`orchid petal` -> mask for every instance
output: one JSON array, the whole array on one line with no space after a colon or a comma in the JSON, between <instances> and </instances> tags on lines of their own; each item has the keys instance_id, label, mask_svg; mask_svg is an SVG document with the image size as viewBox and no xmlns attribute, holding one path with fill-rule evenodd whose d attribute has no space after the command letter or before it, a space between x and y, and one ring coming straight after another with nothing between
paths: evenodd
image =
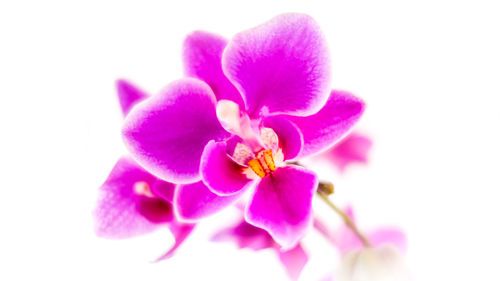
<instances>
[{"instance_id":1,"label":"orchid petal","mask_svg":"<svg viewBox=\"0 0 500 281\"><path fill-rule=\"evenodd\" d=\"M269 175L261 179L252 198L249 203L246 210L245 217L248 222L256 226L267 230L274 240L286 249L293 247L305 233L312 221L312 198L318 182L316 175L312 172L298 166L290 165L288 166L279 168Z\"/></svg>"},{"instance_id":2,"label":"orchid petal","mask_svg":"<svg viewBox=\"0 0 500 281\"><path fill-rule=\"evenodd\" d=\"M201 158L200 171L203 181L213 193L223 196L235 194L245 187L251 180L243 172L244 167L233 161L228 155L226 151L226 145L223 141L218 143L211 141L206 145Z\"/></svg>"},{"instance_id":3,"label":"orchid petal","mask_svg":"<svg viewBox=\"0 0 500 281\"><path fill-rule=\"evenodd\" d=\"M95 227L97 235L106 238L127 238L147 233L153 230L156 226L153 222L149 220L140 212L140 208L137 208L137 202L143 197L135 192L134 187L137 183L142 183L150 186L154 184L157 179L147 172L131 159L127 157L123 157L117 162L106 180L99 190L99 198L96 209L94 213L95 219ZM161 212L169 210L161 209L155 209Z\"/></svg>"},{"instance_id":4,"label":"orchid petal","mask_svg":"<svg viewBox=\"0 0 500 281\"><path fill-rule=\"evenodd\" d=\"M286 117L295 124L300 130L304 139L304 144L300 153L299 157L303 157L323 151L330 147L353 127L353 126L360 118L364 110L364 103L358 98L348 92L333 90L326 104L320 111L313 115L304 117L290 116Z\"/></svg>"},{"instance_id":5,"label":"orchid petal","mask_svg":"<svg viewBox=\"0 0 500 281\"><path fill-rule=\"evenodd\" d=\"M207 83L212 89L218 101L219 100L226 99L234 102L243 108L244 106L242 98L239 92L223 73L221 63L221 59L223 51L227 44L227 40L218 35L202 31L196 31L185 37L183 55L184 67L186 76L200 79Z\"/></svg>"},{"instance_id":6,"label":"orchid petal","mask_svg":"<svg viewBox=\"0 0 500 281\"><path fill-rule=\"evenodd\" d=\"M324 158L329 161L337 167L340 171L344 171L349 164L358 163L367 163L368 159L368 154L373 144L371 139L363 135L356 133L351 133L335 145L330 149L324 153L320 154L319 157Z\"/></svg>"},{"instance_id":7,"label":"orchid petal","mask_svg":"<svg viewBox=\"0 0 500 281\"><path fill-rule=\"evenodd\" d=\"M177 250L183 243L193 230L195 226L195 224L176 223L169 224L169 228L174 237L175 241L173 246L163 255L155 261L159 261L170 258L174 255Z\"/></svg>"},{"instance_id":8,"label":"orchid petal","mask_svg":"<svg viewBox=\"0 0 500 281\"><path fill-rule=\"evenodd\" d=\"M266 117L263 121L263 125L266 127L272 128L274 132L278 135L279 141L279 146L281 147L284 154L284 159L287 160L293 159L298 156L302 148L303 144L303 138L301 133L297 126L287 119L281 116L272 116Z\"/></svg>"},{"instance_id":9,"label":"orchid petal","mask_svg":"<svg viewBox=\"0 0 500 281\"><path fill-rule=\"evenodd\" d=\"M185 78L177 81L169 85L161 92L135 107L126 118L122 132L125 143L136 161L156 176L166 181L178 183L191 183L200 180L199 165L202 152L209 140L222 140L230 135L222 128L216 116L215 109L216 100L209 86L201 81L190 78Z\"/></svg>"},{"instance_id":10,"label":"orchid petal","mask_svg":"<svg viewBox=\"0 0 500 281\"><path fill-rule=\"evenodd\" d=\"M264 24L238 34L229 42L222 56L222 67L226 75L233 83L243 96L248 114L252 117L258 116L260 112L269 113L284 113L302 116L313 114L321 108L328 99L330 74L330 64L326 41L321 32L317 23L309 16L302 14L285 14L276 17Z\"/></svg>"},{"instance_id":11,"label":"orchid petal","mask_svg":"<svg viewBox=\"0 0 500 281\"><path fill-rule=\"evenodd\" d=\"M141 101L147 98L149 95L134 85L130 82L126 80L121 79L116 81L116 85L117 93L122 112L123 116L126 116L133 107L134 106Z\"/></svg>"},{"instance_id":12,"label":"orchid petal","mask_svg":"<svg viewBox=\"0 0 500 281\"><path fill-rule=\"evenodd\" d=\"M223 230L217 233L212 239L214 241L228 241L228 240L236 242L240 249L247 248L252 250L257 251L269 248L274 247L276 244L270 235L264 230L256 227L250 224L243 220L238 224L229 228Z\"/></svg>"},{"instance_id":13,"label":"orchid petal","mask_svg":"<svg viewBox=\"0 0 500 281\"><path fill-rule=\"evenodd\" d=\"M151 190L154 195L162 198L168 202L172 203L175 189L175 184L159 180L152 186L152 190Z\"/></svg>"},{"instance_id":14,"label":"orchid petal","mask_svg":"<svg viewBox=\"0 0 500 281\"><path fill-rule=\"evenodd\" d=\"M139 196L138 200L136 204L137 211L143 216L150 221L154 223L158 223L169 222L174 219L173 212L172 204L168 202L161 198L157 198L153 197L153 198L145 196Z\"/></svg>"},{"instance_id":15,"label":"orchid petal","mask_svg":"<svg viewBox=\"0 0 500 281\"><path fill-rule=\"evenodd\" d=\"M214 214L237 201L241 196L243 192L240 192L233 195L225 196L219 196L212 192L210 190L202 181L199 181L191 184L179 185L176 188L174 196L174 212L179 220L187 222L193 222Z\"/></svg>"},{"instance_id":16,"label":"orchid petal","mask_svg":"<svg viewBox=\"0 0 500 281\"><path fill-rule=\"evenodd\" d=\"M288 275L291 280L298 280L303 269L308 262L308 258L307 254L300 244L297 244L295 247L289 250L279 252L279 257L281 262L284 266Z\"/></svg>"}]
</instances>

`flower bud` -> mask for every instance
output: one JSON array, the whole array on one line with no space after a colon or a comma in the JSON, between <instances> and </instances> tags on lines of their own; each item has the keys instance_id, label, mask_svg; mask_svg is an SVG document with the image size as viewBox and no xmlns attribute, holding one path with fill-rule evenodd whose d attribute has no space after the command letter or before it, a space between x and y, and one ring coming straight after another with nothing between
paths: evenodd
<instances>
[{"instance_id":1,"label":"flower bud","mask_svg":"<svg viewBox=\"0 0 500 281\"><path fill-rule=\"evenodd\" d=\"M320 192L326 195L329 195L334 193L334 185L332 183L326 182L319 182L318 187L318 192Z\"/></svg>"}]
</instances>

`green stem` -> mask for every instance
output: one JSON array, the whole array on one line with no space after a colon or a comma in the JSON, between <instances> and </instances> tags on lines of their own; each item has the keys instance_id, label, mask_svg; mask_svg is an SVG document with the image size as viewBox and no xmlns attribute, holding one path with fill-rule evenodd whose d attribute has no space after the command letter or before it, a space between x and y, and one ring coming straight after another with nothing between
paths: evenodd
<instances>
[{"instance_id":1,"label":"green stem","mask_svg":"<svg viewBox=\"0 0 500 281\"><path fill-rule=\"evenodd\" d=\"M365 247L371 247L371 245L367 238L359 231L355 224L347 214L345 213L338 207L329 199L328 195L320 191L316 192L324 202L342 218L344 222L355 234L358 237Z\"/></svg>"}]
</instances>

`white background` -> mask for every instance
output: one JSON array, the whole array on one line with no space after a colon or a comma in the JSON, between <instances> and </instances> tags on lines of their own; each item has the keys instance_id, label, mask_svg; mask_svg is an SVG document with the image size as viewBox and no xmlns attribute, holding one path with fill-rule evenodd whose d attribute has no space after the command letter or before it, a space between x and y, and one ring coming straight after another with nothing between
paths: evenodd
<instances>
[{"instance_id":1,"label":"white background","mask_svg":"<svg viewBox=\"0 0 500 281\"><path fill-rule=\"evenodd\" d=\"M172 260L154 264L148 263L173 241L164 231L129 241L113 241L96 238L93 233L91 213L98 188L119 156L125 153L120 137L121 116L115 94L114 81L118 77L129 78L153 94L171 81L182 77L180 51L184 36L197 29L216 32L229 38L235 33L263 22L280 13L292 11L309 13L318 21L329 41L333 62L333 88L349 90L366 100L368 107L358 129L370 133L375 142L370 165L354 167L341 176L329 173L337 188L336 201L354 203L362 227L369 228L385 224L398 224L408 233L410 246L406 258L415 280L498 280L500 165L499 132L500 110L500 8L492 1L367 1L275 2L267 0L238 2L142 1L1 1L0 7L0 280L287 280L272 252L237 251L231 244L216 244L205 241L218 223L227 224L225 213L204 223ZM337 255L313 232L305 239L312 259L301 280L315 280L334 268ZM315 209L336 224L340 221L318 202Z\"/></svg>"}]
</instances>

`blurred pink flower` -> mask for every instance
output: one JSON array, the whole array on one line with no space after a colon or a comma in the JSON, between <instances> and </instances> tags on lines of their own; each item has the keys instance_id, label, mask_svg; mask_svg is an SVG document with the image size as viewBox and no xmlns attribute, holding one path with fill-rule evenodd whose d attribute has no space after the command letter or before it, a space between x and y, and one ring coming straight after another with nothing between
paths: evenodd
<instances>
[{"instance_id":1,"label":"blurred pink flower","mask_svg":"<svg viewBox=\"0 0 500 281\"><path fill-rule=\"evenodd\" d=\"M235 242L240 249L247 248L256 251L267 249L272 249L278 256L281 262L286 270L287 274L291 280L297 280L308 260L307 254L299 242L296 246L288 250L282 250L281 246L275 242L271 236L264 230L256 227L242 220L234 226L222 230L216 234L213 238L214 241L230 241Z\"/></svg>"},{"instance_id":2,"label":"blurred pink flower","mask_svg":"<svg viewBox=\"0 0 500 281\"><path fill-rule=\"evenodd\" d=\"M351 251L344 255L339 266L336 271L334 281L411 281L411 276L405 263L402 253L392 244L383 244L378 246L369 247L357 250Z\"/></svg>"},{"instance_id":3,"label":"blurred pink flower","mask_svg":"<svg viewBox=\"0 0 500 281\"><path fill-rule=\"evenodd\" d=\"M316 156L314 158L325 160L329 162L339 169L342 173L349 166L356 163L365 164L368 162L368 155L373 144L372 140L368 137L362 134L355 132L348 135L343 139L331 148L324 152Z\"/></svg>"},{"instance_id":4,"label":"blurred pink flower","mask_svg":"<svg viewBox=\"0 0 500 281\"><path fill-rule=\"evenodd\" d=\"M396 227L384 227L369 231L360 230L370 243L370 247L364 246L361 240L348 226L344 224L334 231L332 231L318 219L315 219L314 224L315 228L323 234L332 244L338 248L341 255L341 262L334 274L334 270L322 280L325 281L349 281L402 280L408 280L409 275L404 265L402 255L406 252L407 246L407 240L406 236L402 230ZM355 219L352 207L348 206L344 211L354 223Z\"/></svg>"}]
</instances>

